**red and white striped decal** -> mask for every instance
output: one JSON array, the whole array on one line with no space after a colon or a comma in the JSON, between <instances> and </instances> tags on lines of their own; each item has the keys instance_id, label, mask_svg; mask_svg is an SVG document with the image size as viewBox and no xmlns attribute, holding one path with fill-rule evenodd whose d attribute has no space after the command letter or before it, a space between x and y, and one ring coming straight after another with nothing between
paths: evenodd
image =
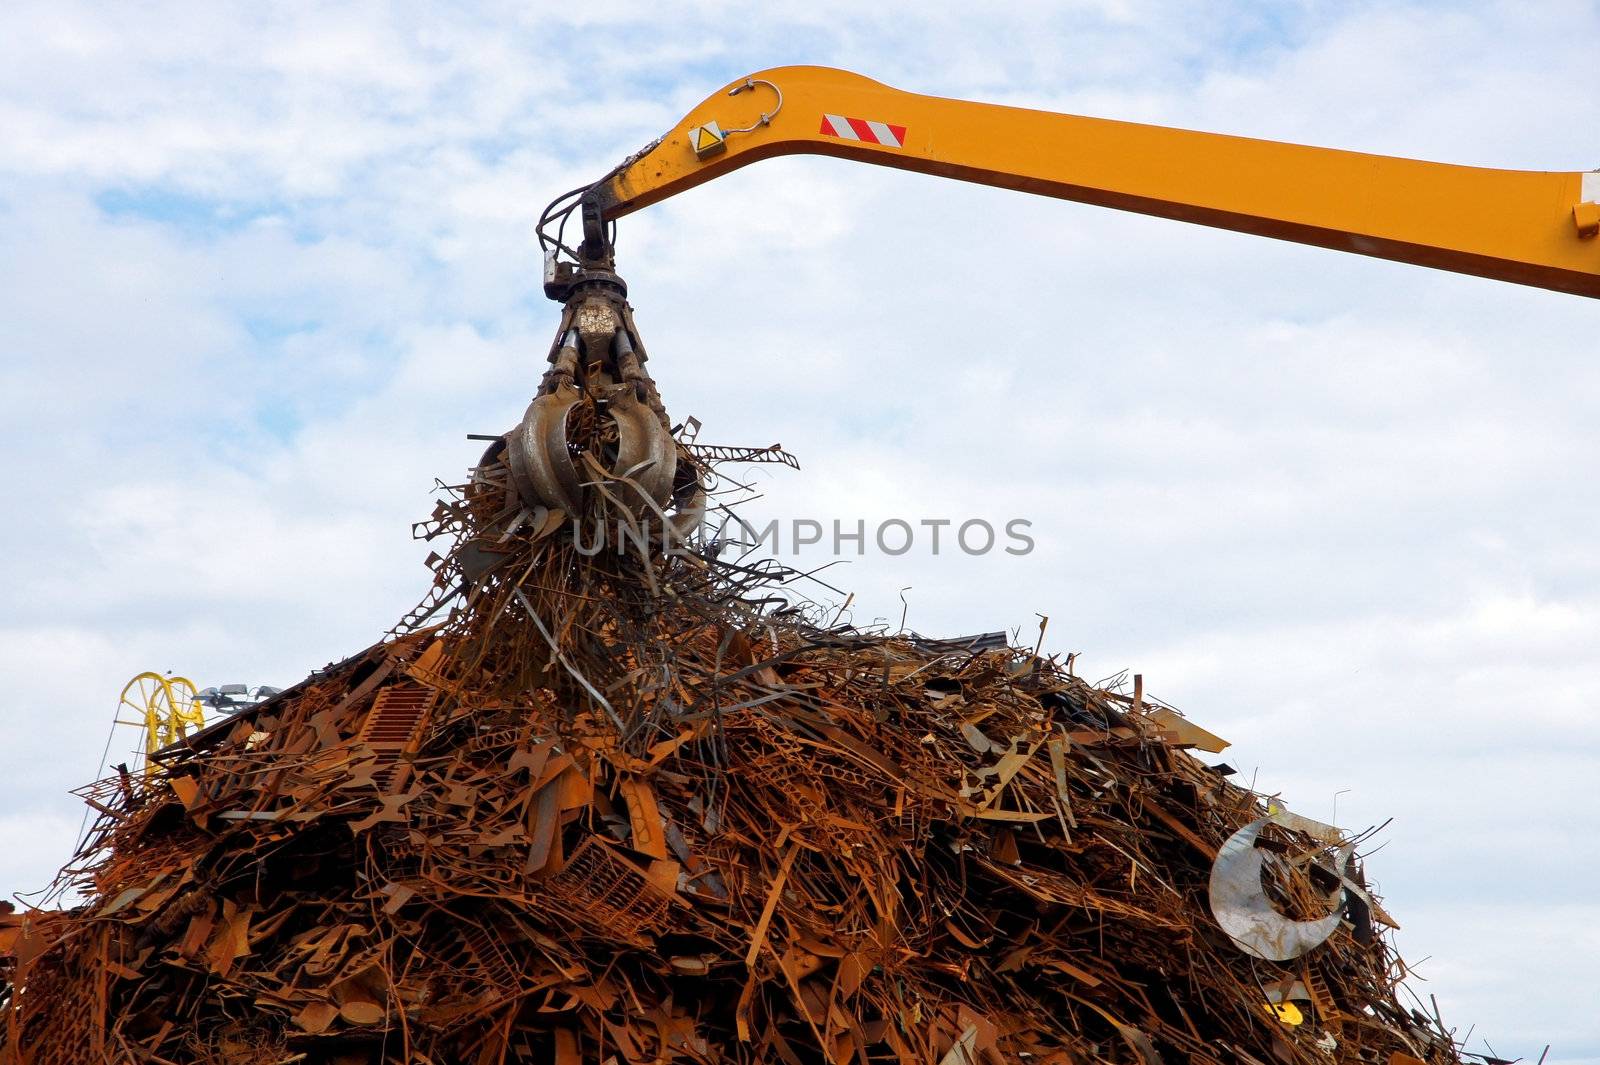
<instances>
[{"instance_id":1,"label":"red and white striped decal","mask_svg":"<svg viewBox=\"0 0 1600 1065\"><path fill-rule=\"evenodd\" d=\"M906 130L905 126L827 114L823 114L819 132L824 135L894 148L904 148Z\"/></svg>"}]
</instances>

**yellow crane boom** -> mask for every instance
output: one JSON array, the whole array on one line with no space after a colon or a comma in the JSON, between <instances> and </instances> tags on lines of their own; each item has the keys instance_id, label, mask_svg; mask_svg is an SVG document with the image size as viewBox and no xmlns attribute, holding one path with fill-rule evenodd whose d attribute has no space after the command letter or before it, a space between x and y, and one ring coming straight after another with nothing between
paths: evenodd
<instances>
[{"instance_id":1,"label":"yellow crane boom","mask_svg":"<svg viewBox=\"0 0 1600 1065\"><path fill-rule=\"evenodd\" d=\"M760 159L798 153L826 155L1105 206L1591 297L1600 296L1600 173L1501 170L1445 164L941 98L901 91L845 70L790 65L753 74L708 97L665 136L630 158L588 192L590 222L610 221Z\"/></svg>"}]
</instances>

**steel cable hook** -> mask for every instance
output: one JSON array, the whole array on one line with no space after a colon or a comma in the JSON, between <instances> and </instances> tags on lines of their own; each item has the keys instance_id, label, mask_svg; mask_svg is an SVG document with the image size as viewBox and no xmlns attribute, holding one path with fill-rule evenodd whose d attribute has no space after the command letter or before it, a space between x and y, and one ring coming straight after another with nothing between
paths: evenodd
<instances>
[{"instance_id":1,"label":"steel cable hook","mask_svg":"<svg viewBox=\"0 0 1600 1065\"><path fill-rule=\"evenodd\" d=\"M757 85L764 85L772 89L777 98L777 104L772 111L762 113L756 122L747 127L725 130L724 134L747 133L766 125L779 113L783 105L783 94L777 85L767 80L747 77L745 81L729 90L727 96L734 96L744 91L754 90Z\"/></svg>"}]
</instances>

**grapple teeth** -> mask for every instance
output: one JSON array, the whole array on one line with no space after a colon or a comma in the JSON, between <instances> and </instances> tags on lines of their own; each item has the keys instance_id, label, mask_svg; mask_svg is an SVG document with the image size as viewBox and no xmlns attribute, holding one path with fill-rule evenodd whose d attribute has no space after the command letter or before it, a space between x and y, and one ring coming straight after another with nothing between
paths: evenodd
<instances>
[{"instance_id":1,"label":"grapple teeth","mask_svg":"<svg viewBox=\"0 0 1600 1065\"><path fill-rule=\"evenodd\" d=\"M658 507L664 507L671 498L677 463L677 448L661 421L647 405L638 399L631 388L621 388L607 406L618 427L619 439L618 460L612 474L630 479ZM648 504L641 498L632 509L641 513Z\"/></svg>"},{"instance_id":2,"label":"grapple teeth","mask_svg":"<svg viewBox=\"0 0 1600 1065\"><path fill-rule=\"evenodd\" d=\"M507 459L513 482L521 499L529 507L543 506L563 509L572 516L581 513L581 483L568 447L568 423L570 413L583 397L571 385L563 385L554 392L537 397L528 407L521 422L507 437Z\"/></svg>"}]
</instances>

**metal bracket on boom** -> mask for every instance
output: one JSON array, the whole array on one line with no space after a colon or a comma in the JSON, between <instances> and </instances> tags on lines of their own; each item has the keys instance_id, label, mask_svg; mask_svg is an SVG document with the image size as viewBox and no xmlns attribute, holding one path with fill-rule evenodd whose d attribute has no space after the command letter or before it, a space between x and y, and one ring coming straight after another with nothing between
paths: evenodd
<instances>
[{"instance_id":1,"label":"metal bracket on boom","mask_svg":"<svg viewBox=\"0 0 1600 1065\"><path fill-rule=\"evenodd\" d=\"M611 288L625 299L627 292L626 286L615 272L614 251L598 197L593 190L585 193L579 203L584 238L577 248L578 262L557 261L554 248L546 253L543 289L548 299L566 304L579 286L593 282Z\"/></svg>"},{"instance_id":2,"label":"metal bracket on boom","mask_svg":"<svg viewBox=\"0 0 1600 1065\"><path fill-rule=\"evenodd\" d=\"M580 208L584 238L579 252L586 265L591 262L599 265L614 266L612 245L606 231L606 225L598 198L592 190L583 195L580 201Z\"/></svg>"},{"instance_id":3,"label":"metal bracket on boom","mask_svg":"<svg viewBox=\"0 0 1600 1065\"><path fill-rule=\"evenodd\" d=\"M1573 208L1573 216L1580 238L1593 238L1600 234L1600 171L1583 173L1581 180L1580 202Z\"/></svg>"}]
</instances>

